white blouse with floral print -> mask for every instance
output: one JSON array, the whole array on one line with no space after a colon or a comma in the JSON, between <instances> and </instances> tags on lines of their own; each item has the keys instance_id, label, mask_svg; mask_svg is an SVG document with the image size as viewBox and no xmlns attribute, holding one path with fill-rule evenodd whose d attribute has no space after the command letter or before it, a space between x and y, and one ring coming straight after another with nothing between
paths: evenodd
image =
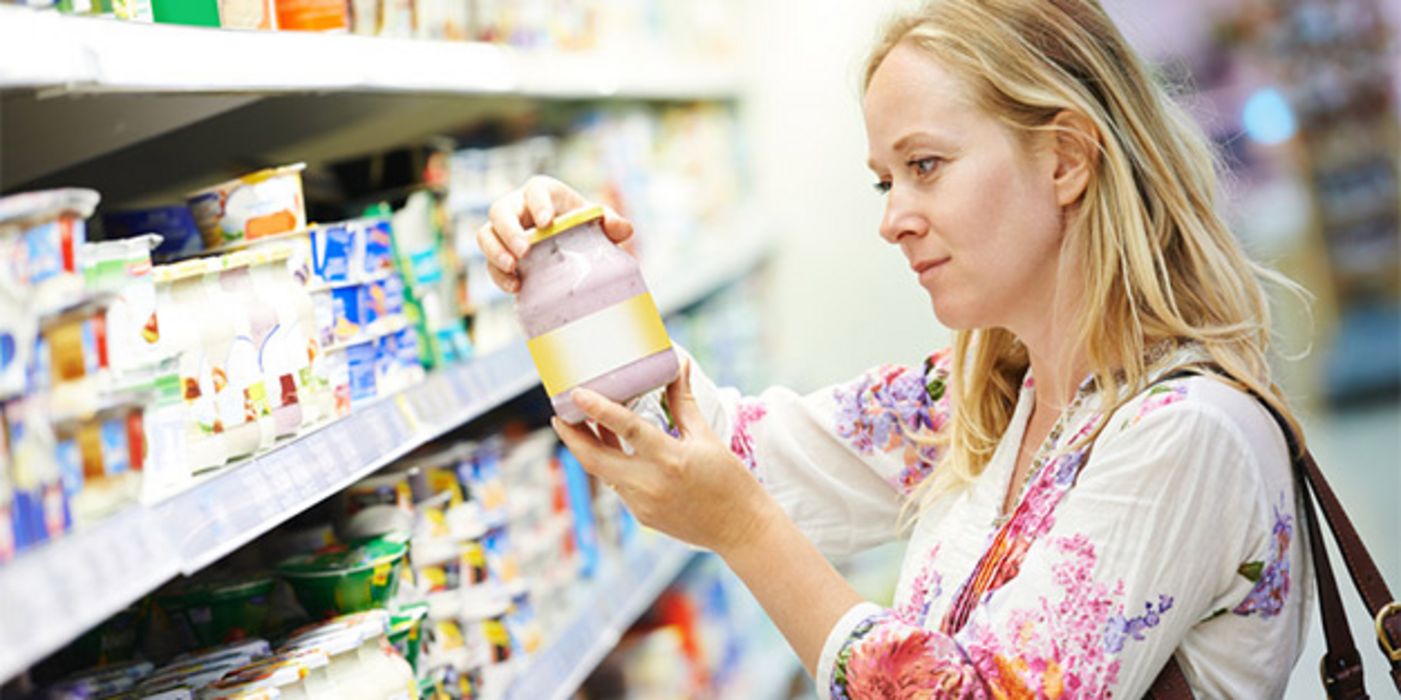
<instances>
[{"instance_id":1,"label":"white blouse with floral print","mask_svg":"<svg viewBox=\"0 0 1401 700\"><path fill-rule=\"evenodd\" d=\"M930 505L913 525L892 608L866 603L855 606L830 630L819 661L816 683L822 698L1066 698L1141 697L1174 651L1198 697L1259 698L1280 696L1304 638L1308 588L1292 478L1284 438L1267 411L1249 395L1212 378L1194 376L1162 381L1116 410L1089 451L1062 451L1102 421L1092 381L1081 386L1082 398L1047 439L1045 464L1033 464L1033 476L1008 519L998 517L1036 390L1028 374L1009 426L985 471L974 483ZM902 501L930 471L937 455L927 439L949 420L947 350L930 357L921 367L882 366L854 380L803 396L777 387L752 398L721 388L693 369L694 394L711 424L813 542L829 557L841 557L897 538ZM1158 377L1196 357L1181 349L1159 363Z\"/></svg>"}]
</instances>

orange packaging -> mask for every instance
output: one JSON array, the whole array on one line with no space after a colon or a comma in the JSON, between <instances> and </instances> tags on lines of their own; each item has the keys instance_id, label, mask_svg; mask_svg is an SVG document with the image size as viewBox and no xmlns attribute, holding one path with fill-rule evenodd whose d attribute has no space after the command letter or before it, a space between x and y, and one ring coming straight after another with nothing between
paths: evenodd
<instances>
[{"instance_id":1,"label":"orange packaging","mask_svg":"<svg viewBox=\"0 0 1401 700\"><path fill-rule=\"evenodd\" d=\"M277 19L279 28L285 30L318 31L348 31L350 26L347 3L343 0L277 0Z\"/></svg>"}]
</instances>

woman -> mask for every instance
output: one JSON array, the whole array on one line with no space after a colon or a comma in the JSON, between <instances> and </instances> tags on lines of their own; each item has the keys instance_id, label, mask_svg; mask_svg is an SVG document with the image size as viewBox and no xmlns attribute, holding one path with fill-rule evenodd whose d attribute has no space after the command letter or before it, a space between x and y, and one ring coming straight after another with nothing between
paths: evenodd
<instances>
[{"instance_id":1,"label":"woman","mask_svg":"<svg viewBox=\"0 0 1401 700\"><path fill-rule=\"evenodd\" d=\"M813 676L824 697L1139 697L1174 653L1198 697L1280 696L1300 646L1304 619L1301 547L1285 441L1260 400L1289 414L1266 363L1270 319L1261 281L1285 281L1247 261L1216 211L1214 163L1202 134L1159 89L1095 0L942 0L892 23L869 57L863 102L871 168L887 203L879 235L906 255L940 322L956 331L954 345L914 367L887 366L805 397L777 388L751 398L718 388L690 365L667 391L679 437L673 438L596 394L577 390L573 399L600 428L554 426L588 470L616 489L643 523L718 553L755 594ZM516 291L515 261L524 251L523 229L583 204L581 196L554 180L538 179L496 203L478 238L503 289ZM863 602L823 556L848 554L897 537L904 523L911 535L892 609ZM631 224L609 212L604 227L614 241L630 237Z\"/></svg>"}]
</instances>

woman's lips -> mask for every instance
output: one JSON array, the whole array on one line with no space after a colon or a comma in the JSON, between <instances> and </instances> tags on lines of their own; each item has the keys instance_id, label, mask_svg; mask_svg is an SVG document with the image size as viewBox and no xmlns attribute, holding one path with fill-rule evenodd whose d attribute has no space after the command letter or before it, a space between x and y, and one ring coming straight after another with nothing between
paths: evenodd
<instances>
[{"instance_id":1,"label":"woman's lips","mask_svg":"<svg viewBox=\"0 0 1401 700\"><path fill-rule=\"evenodd\" d=\"M940 258L924 260L911 263L911 268L916 274L922 278L925 274L941 266L949 261L951 257L944 257Z\"/></svg>"}]
</instances>

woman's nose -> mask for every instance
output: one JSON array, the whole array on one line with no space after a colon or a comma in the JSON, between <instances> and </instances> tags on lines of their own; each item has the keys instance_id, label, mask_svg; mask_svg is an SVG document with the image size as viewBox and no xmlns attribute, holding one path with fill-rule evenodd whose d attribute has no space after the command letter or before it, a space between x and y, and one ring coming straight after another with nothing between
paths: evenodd
<instances>
[{"instance_id":1,"label":"woman's nose","mask_svg":"<svg viewBox=\"0 0 1401 700\"><path fill-rule=\"evenodd\" d=\"M922 236L929 231L928 219L916 209L912 207L906 198L898 196L893 190L888 196L886 206L880 226L880 233L882 238L889 243L897 244L901 238L909 235Z\"/></svg>"}]
</instances>

